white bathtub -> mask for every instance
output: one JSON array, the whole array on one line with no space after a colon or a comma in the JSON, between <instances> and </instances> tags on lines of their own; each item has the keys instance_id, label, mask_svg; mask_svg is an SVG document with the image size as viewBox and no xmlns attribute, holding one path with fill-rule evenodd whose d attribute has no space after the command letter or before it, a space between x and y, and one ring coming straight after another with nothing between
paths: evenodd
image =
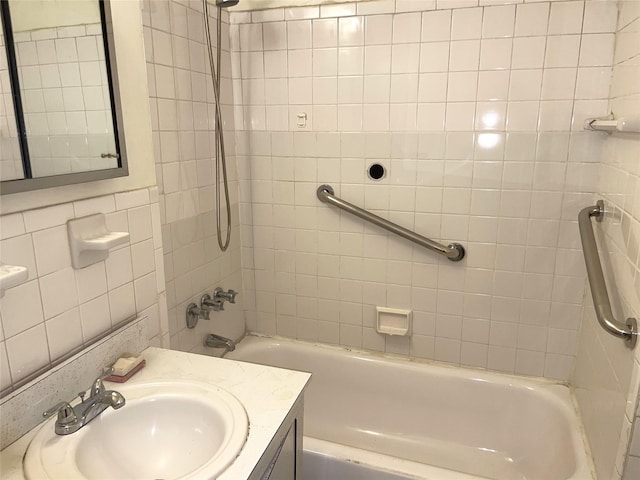
<instances>
[{"instance_id":1,"label":"white bathtub","mask_svg":"<svg viewBox=\"0 0 640 480\"><path fill-rule=\"evenodd\" d=\"M247 336L227 358L310 372L314 375L305 395L304 416L305 480L405 479L464 480L483 478L498 480L593 480L580 428L567 386L547 382L392 358L376 354L276 338Z\"/></svg>"}]
</instances>

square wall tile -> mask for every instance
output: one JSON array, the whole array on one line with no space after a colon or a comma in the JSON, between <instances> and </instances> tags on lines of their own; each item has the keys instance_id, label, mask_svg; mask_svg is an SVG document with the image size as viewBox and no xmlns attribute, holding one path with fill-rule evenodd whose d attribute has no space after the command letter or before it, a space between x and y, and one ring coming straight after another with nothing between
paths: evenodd
<instances>
[{"instance_id":1,"label":"square wall tile","mask_svg":"<svg viewBox=\"0 0 640 480\"><path fill-rule=\"evenodd\" d=\"M46 332L51 359L55 360L65 355L74 349L83 345L82 329L80 321L80 317L78 309L74 308L62 314L52 318L46 322ZM101 314L97 312L98 317Z\"/></svg>"},{"instance_id":2,"label":"square wall tile","mask_svg":"<svg viewBox=\"0 0 640 480\"><path fill-rule=\"evenodd\" d=\"M109 300L107 295L103 295L81 305L80 306L80 316L82 327L82 335L85 342L89 341L110 328L112 324L110 316Z\"/></svg>"},{"instance_id":3,"label":"square wall tile","mask_svg":"<svg viewBox=\"0 0 640 480\"><path fill-rule=\"evenodd\" d=\"M0 388L4 390L6 388L10 387L12 382L10 369L7 355L6 346L5 342L3 340L0 344Z\"/></svg>"},{"instance_id":4,"label":"square wall tile","mask_svg":"<svg viewBox=\"0 0 640 480\"><path fill-rule=\"evenodd\" d=\"M365 16L365 45L384 45L392 43L393 21L394 16L390 15L375 15L373 16Z\"/></svg>"},{"instance_id":5,"label":"square wall tile","mask_svg":"<svg viewBox=\"0 0 640 480\"><path fill-rule=\"evenodd\" d=\"M61 226L34 232L33 237L34 246L38 268L39 275L45 275L71 266L71 259L68 235L66 225Z\"/></svg>"},{"instance_id":6,"label":"square wall tile","mask_svg":"<svg viewBox=\"0 0 640 480\"><path fill-rule=\"evenodd\" d=\"M0 259L3 264L12 265L19 265L27 268L30 280L37 278L38 273L31 235L22 235L0 241Z\"/></svg>"},{"instance_id":7,"label":"square wall tile","mask_svg":"<svg viewBox=\"0 0 640 480\"><path fill-rule=\"evenodd\" d=\"M9 362L11 378L14 383L33 373L39 369L45 367L50 361L46 334L44 325L40 324L13 337L5 341L7 355Z\"/></svg>"},{"instance_id":8,"label":"square wall tile","mask_svg":"<svg viewBox=\"0 0 640 480\"><path fill-rule=\"evenodd\" d=\"M451 32L451 24L452 10L438 10L423 13L422 22L422 29L421 42L447 41L450 40Z\"/></svg>"},{"instance_id":9,"label":"square wall tile","mask_svg":"<svg viewBox=\"0 0 640 480\"><path fill-rule=\"evenodd\" d=\"M42 298L42 302L45 319L48 319L58 315L78 305L78 299L75 287L76 282L75 277L75 271L70 267L64 269L48 275L40 277L39 281Z\"/></svg>"},{"instance_id":10,"label":"square wall tile","mask_svg":"<svg viewBox=\"0 0 640 480\"><path fill-rule=\"evenodd\" d=\"M546 35L548 26L549 10L550 4L546 2L538 3L520 3L516 7L515 36L521 37L528 36L535 36Z\"/></svg>"},{"instance_id":11,"label":"square wall tile","mask_svg":"<svg viewBox=\"0 0 640 480\"><path fill-rule=\"evenodd\" d=\"M548 35L579 34L582 30L582 22L584 6L583 2L552 2L549 20Z\"/></svg>"},{"instance_id":12,"label":"square wall tile","mask_svg":"<svg viewBox=\"0 0 640 480\"><path fill-rule=\"evenodd\" d=\"M452 15L451 40L476 39L481 38L483 9L481 8L471 8L467 9L453 9Z\"/></svg>"},{"instance_id":13,"label":"square wall tile","mask_svg":"<svg viewBox=\"0 0 640 480\"><path fill-rule=\"evenodd\" d=\"M5 294L0 305L2 316L3 329L5 338L10 338L30 328L42 323L44 321L44 317L40 299L40 289L37 279L14 287L5 291Z\"/></svg>"},{"instance_id":14,"label":"square wall tile","mask_svg":"<svg viewBox=\"0 0 640 480\"><path fill-rule=\"evenodd\" d=\"M393 18L393 43L415 43L420 41L421 36L422 14L418 12L413 13L396 14Z\"/></svg>"},{"instance_id":15,"label":"square wall tile","mask_svg":"<svg viewBox=\"0 0 640 480\"><path fill-rule=\"evenodd\" d=\"M482 38L492 38L509 37L513 36L516 7L515 5L504 5L500 6L493 6L485 7L484 10L482 30Z\"/></svg>"}]
</instances>

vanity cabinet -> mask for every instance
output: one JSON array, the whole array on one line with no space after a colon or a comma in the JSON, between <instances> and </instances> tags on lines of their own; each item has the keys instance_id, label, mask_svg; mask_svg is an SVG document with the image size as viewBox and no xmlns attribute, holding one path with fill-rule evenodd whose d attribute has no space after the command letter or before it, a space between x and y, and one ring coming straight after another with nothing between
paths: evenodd
<instances>
[{"instance_id":1,"label":"vanity cabinet","mask_svg":"<svg viewBox=\"0 0 640 480\"><path fill-rule=\"evenodd\" d=\"M303 410L302 399L300 398L268 447L249 480L302 480L302 460L303 454L302 443L303 439L302 416Z\"/></svg>"},{"instance_id":2,"label":"vanity cabinet","mask_svg":"<svg viewBox=\"0 0 640 480\"><path fill-rule=\"evenodd\" d=\"M128 382L132 388L148 385L169 384L174 381L189 381L216 386L234 396L243 406L249 421L248 436L235 460L217 477L221 480L302 480L303 404L303 393L311 374L187 353L149 347L143 351L147 365ZM126 326L124 330L94 346L28 387L4 398L2 404L3 440L9 438L4 429L14 436L14 441L0 452L0 479L5 480L25 480L24 459L25 453L40 430L36 427L41 417L40 409L33 407L42 401L42 391L62 391L61 398L45 400L49 406L55 400L63 400L79 389L78 380L85 371L99 371L101 365L106 365L110 349L132 351L128 339L147 338L145 331L136 327L144 324L140 321ZM6 419L19 419L21 423L8 423ZM54 460L57 469L60 462ZM243 426L242 433L248 431ZM34 425L29 424L32 417ZM63 474L59 478L69 477Z\"/></svg>"}]
</instances>

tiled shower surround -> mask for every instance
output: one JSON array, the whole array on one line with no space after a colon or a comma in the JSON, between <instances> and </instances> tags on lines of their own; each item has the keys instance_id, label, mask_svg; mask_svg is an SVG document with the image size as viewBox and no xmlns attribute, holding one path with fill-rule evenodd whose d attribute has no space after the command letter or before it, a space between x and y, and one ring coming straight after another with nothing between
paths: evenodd
<instances>
[{"instance_id":1,"label":"tiled shower surround","mask_svg":"<svg viewBox=\"0 0 640 480\"><path fill-rule=\"evenodd\" d=\"M210 321L201 320L194 330L186 329L185 312L189 303L194 302L199 305L201 296L217 287L242 291L239 224L233 122L232 96L230 76L228 14L223 11L221 97L225 131L233 228L229 250L221 252L216 239L215 198L214 127L215 106L206 49L201 1L143 1L143 19L157 181L159 187L169 327L172 348L187 351L201 349L205 335L211 331L234 339L241 337L244 331L242 302L244 295L240 293L237 305L227 306L224 312L212 312ZM211 35L215 46L217 9L210 8ZM226 220L223 202L222 233L226 234Z\"/></svg>"},{"instance_id":2,"label":"tiled shower surround","mask_svg":"<svg viewBox=\"0 0 640 480\"><path fill-rule=\"evenodd\" d=\"M604 134L583 132L583 118L607 114L617 15L615 3L595 1L542 2L481 6L474 2L373 2L231 14L231 35L245 271L245 305L249 308L247 324L251 330L496 370L568 380L573 365L584 294L584 267L577 226L577 211L594 201ZM462 263L452 263L317 201L316 188L331 183L339 197L445 244L455 240L466 246L468 256ZM376 305L413 309L414 317L412 337L386 337L374 331ZM367 168L378 161L386 168L386 176L378 182L367 177ZM307 114L306 127L298 127L298 114Z\"/></svg>"},{"instance_id":3,"label":"tiled shower surround","mask_svg":"<svg viewBox=\"0 0 640 480\"><path fill-rule=\"evenodd\" d=\"M621 346L619 340L608 335L597 323L589 294L587 294L587 306L584 310L574 373L571 379L593 455L598 478L619 478L624 468L628 440L634 429L624 480L640 479L640 424L637 418L638 388L640 381L640 351L637 347L632 351ZM614 313L618 319L640 318L640 140L637 135L614 135L606 137L602 154L597 196L604 199L609 214L604 222L596 226L601 248L606 248L603 264L608 287L611 293ZM640 2L624 1L619 3L619 12L610 96L610 109L622 117L640 113ZM635 418L635 428L631 428Z\"/></svg>"}]
</instances>

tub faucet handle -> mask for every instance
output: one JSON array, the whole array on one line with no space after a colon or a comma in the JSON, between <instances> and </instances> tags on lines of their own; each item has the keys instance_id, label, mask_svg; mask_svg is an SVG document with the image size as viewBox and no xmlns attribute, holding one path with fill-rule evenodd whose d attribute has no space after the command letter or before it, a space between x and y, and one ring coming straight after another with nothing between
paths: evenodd
<instances>
[{"instance_id":1,"label":"tub faucet handle","mask_svg":"<svg viewBox=\"0 0 640 480\"><path fill-rule=\"evenodd\" d=\"M231 303L235 304L236 303L235 299L238 294L239 293L230 288L226 293L221 287L217 287L214 291L214 298Z\"/></svg>"},{"instance_id":2,"label":"tub faucet handle","mask_svg":"<svg viewBox=\"0 0 640 480\"><path fill-rule=\"evenodd\" d=\"M202 318L206 320L210 320L209 314L209 310L203 304L203 307L198 307L196 303L191 303L187 306L186 313L186 324L189 329L193 329L197 325L200 318Z\"/></svg>"},{"instance_id":3,"label":"tub faucet handle","mask_svg":"<svg viewBox=\"0 0 640 480\"><path fill-rule=\"evenodd\" d=\"M229 289L227 293L229 296L229 302L235 304L236 302L236 300L235 299L238 294L239 293L233 290L234 289Z\"/></svg>"},{"instance_id":4,"label":"tub faucet handle","mask_svg":"<svg viewBox=\"0 0 640 480\"><path fill-rule=\"evenodd\" d=\"M223 301L216 297L212 299L210 295L205 293L201 298L201 310L208 310L212 309L216 311L224 310L223 305Z\"/></svg>"}]
</instances>

